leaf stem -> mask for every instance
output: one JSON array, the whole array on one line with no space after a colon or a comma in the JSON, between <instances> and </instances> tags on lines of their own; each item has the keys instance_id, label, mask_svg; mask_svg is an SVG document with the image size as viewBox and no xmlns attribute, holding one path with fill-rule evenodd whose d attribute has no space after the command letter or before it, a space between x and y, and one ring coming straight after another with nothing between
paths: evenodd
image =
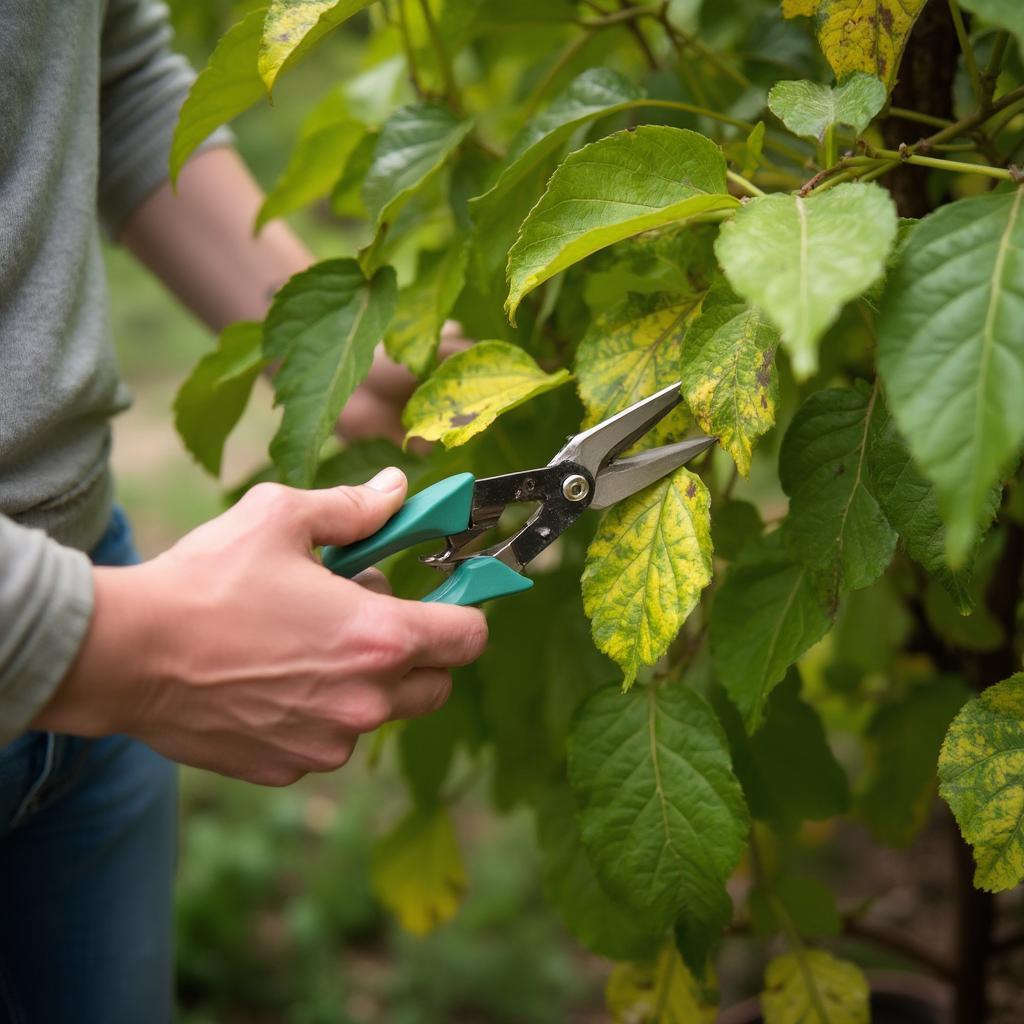
<instances>
[{"instance_id":1,"label":"leaf stem","mask_svg":"<svg viewBox=\"0 0 1024 1024\"><path fill-rule=\"evenodd\" d=\"M447 102L452 111L457 113L461 111L460 99L454 76L451 60L440 34L429 4L428 0L419 0L419 4L437 61L444 86L445 96Z\"/></svg>"},{"instance_id":2,"label":"leaf stem","mask_svg":"<svg viewBox=\"0 0 1024 1024\"><path fill-rule=\"evenodd\" d=\"M593 37L593 31L589 29L584 32L572 38L548 68L531 94L525 106L524 114L528 118L533 116L548 90L559 75L583 49Z\"/></svg>"},{"instance_id":3,"label":"leaf stem","mask_svg":"<svg viewBox=\"0 0 1024 1024\"><path fill-rule=\"evenodd\" d=\"M423 99L424 92L419 78L415 55L409 34L405 11L405 0L396 0L397 16L399 31L405 56L410 83L417 98Z\"/></svg>"},{"instance_id":4,"label":"leaf stem","mask_svg":"<svg viewBox=\"0 0 1024 1024\"><path fill-rule=\"evenodd\" d=\"M936 127L945 127L953 123L948 119L920 112L907 108L893 106L888 109L888 115L905 120L912 121Z\"/></svg>"},{"instance_id":5,"label":"leaf stem","mask_svg":"<svg viewBox=\"0 0 1024 1024\"><path fill-rule=\"evenodd\" d=\"M607 13L600 17L587 19L577 19L575 23L588 30L597 30L618 25L644 17L658 18L659 8L655 6L637 5L639 6L625 7L617 11Z\"/></svg>"},{"instance_id":6,"label":"leaf stem","mask_svg":"<svg viewBox=\"0 0 1024 1024\"><path fill-rule=\"evenodd\" d=\"M746 178L738 173L728 169L726 172L727 179L732 182L752 197L762 197L766 193Z\"/></svg>"},{"instance_id":7,"label":"leaf stem","mask_svg":"<svg viewBox=\"0 0 1024 1024\"><path fill-rule=\"evenodd\" d=\"M905 147L899 151L884 149L872 149L872 153L879 158L953 172L971 174L981 174L1003 180L1016 180L1013 174L1007 169L979 163L970 163L917 155L909 152L909 147ZM849 165L856 166L864 161L871 161L872 157L853 157L848 160Z\"/></svg>"},{"instance_id":8,"label":"leaf stem","mask_svg":"<svg viewBox=\"0 0 1024 1024\"><path fill-rule=\"evenodd\" d=\"M982 109L986 109L990 106L1010 37L1009 30L1000 30L997 35L989 61L981 77L983 92L981 103Z\"/></svg>"},{"instance_id":9,"label":"leaf stem","mask_svg":"<svg viewBox=\"0 0 1024 1024\"><path fill-rule=\"evenodd\" d=\"M744 89L751 88L752 82L747 76L724 60L697 37L684 32L672 24L667 12L667 4L662 4L660 8L655 15L678 51L681 48L691 48L701 57Z\"/></svg>"},{"instance_id":10,"label":"leaf stem","mask_svg":"<svg viewBox=\"0 0 1024 1024\"><path fill-rule=\"evenodd\" d=\"M835 127L834 123L830 123L825 130L822 145L822 166L827 167L831 166L837 161L837 146L835 134Z\"/></svg>"},{"instance_id":11,"label":"leaf stem","mask_svg":"<svg viewBox=\"0 0 1024 1024\"><path fill-rule=\"evenodd\" d=\"M965 66L971 81L974 94L981 108L984 108L984 88L975 57L965 25L959 3L955 0L948 0L948 5L964 61Z\"/></svg>"}]
</instances>

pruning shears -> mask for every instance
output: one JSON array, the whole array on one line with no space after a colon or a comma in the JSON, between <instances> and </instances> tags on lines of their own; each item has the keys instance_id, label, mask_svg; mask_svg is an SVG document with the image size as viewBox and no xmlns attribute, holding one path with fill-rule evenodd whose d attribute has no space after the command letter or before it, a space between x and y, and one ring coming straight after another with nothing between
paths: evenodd
<instances>
[{"instance_id":1,"label":"pruning shears","mask_svg":"<svg viewBox=\"0 0 1024 1024\"><path fill-rule=\"evenodd\" d=\"M526 566L570 527L586 509L605 509L656 482L713 445L717 438L704 435L616 459L682 401L679 381L572 437L544 467L480 479L463 472L439 481L408 499L397 513L375 534L349 546L324 548L322 563L334 573L350 578L388 556L431 539L446 538L446 548L421 560L449 576L446 580L421 600L468 606L529 589L534 582L523 574ZM466 550L480 535L495 527L508 504L539 502L539 507L525 524L508 538L483 550Z\"/></svg>"}]
</instances>

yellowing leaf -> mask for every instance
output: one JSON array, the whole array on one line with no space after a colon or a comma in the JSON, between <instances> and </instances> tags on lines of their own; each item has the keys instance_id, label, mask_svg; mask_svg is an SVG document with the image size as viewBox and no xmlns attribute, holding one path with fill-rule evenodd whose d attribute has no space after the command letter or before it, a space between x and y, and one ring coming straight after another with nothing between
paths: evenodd
<instances>
[{"instance_id":1,"label":"yellowing leaf","mask_svg":"<svg viewBox=\"0 0 1024 1024\"><path fill-rule=\"evenodd\" d=\"M666 293L648 295L633 294L593 320L577 351L576 372L580 396L586 411L585 426L590 426L678 380L683 339L689 326L700 307L701 294ZM689 422L685 407L680 406L659 423L644 439L653 444L662 443L670 437L681 435Z\"/></svg>"},{"instance_id":2,"label":"yellowing leaf","mask_svg":"<svg viewBox=\"0 0 1024 1024\"><path fill-rule=\"evenodd\" d=\"M618 663L624 672L623 689L627 689L634 683L639 666L652 664L665 652L712 577L712 550L708 491L699 477L683 468L613 507L605 515L588 550L582 582L584 609L591 621L595 644Z\"/></svg>"},{"instance_id":3,"label":"yellowing leaf","mask_svg":"<svg viewBox=\"0 0 1024 1024\"><path fill-rule=\"evenodd\" d=\"M668 126L644 125L603 138L569 155L551 177L545 193L529 213L508 256L509 294L504 308L512 320L522 298L540 284L599 249L639 233L709 211L734 208L739 202L727 193L724 158L719 147L698 133Z\"/></svg>"},{"instance_id":4,"label":"yellowing leaf","mask_svg":"<svg viewBox=\"0 0 1024 1024\"><path fill-rule=\"evenodd\" d=\"M927 0L783 0L782 9L786 17L815 16L817 36L823 52L838 79L859 71L877 76L891 89L895 83L902 54L913 25Z\"/></svg>"},{"instance_id":5,"label":"yellowing leaf","mask_svg":"<svg viewBox=\"0 0 1024 1024\"><path fill-rule=\"evenodd\" d=\"M752 450L755 440L773 426L778 392L775 352L778 342L778 331L757 310L748 307L723 283L713 288L703 303L701 313L687 333L683 347L682 370L683 394L697 422L706 433L716 436L732 457L743 477L749 475Z\"/></svg>"},{"instance_id":6,"label":"yellowing leaf","mask_svg":"<svg viewBox=\"0 0 1024 1024\"><path fill-rule=\"evenodd\" d=\"M374 0L272 0L266 14L259 49L257 64L259 74L269 94L284 65L292 56L300 45L306 50L325 34L370 4Z\"/></svg>"},{"instance_id":7,"label":"yellowing leaf","mask_svg":"<svg viewBox=\"0 0 1024 1024\"><path fill-rule=\"evenodd\" d=\"M396 916L404 929L416 935L425 935L452 918L458 909L465 886L465 871L450 813L444 805L431 808L417 808L399 822L395 829L377 843L372 853L371 884L376 895Z\"/></svg>"},{"instance_id":8,"label":"yellowing leaf","mask_svg":"<svg viewBox=\"0 0 1024 1024\"><path fill-rule=\"evenodd\" d=\"M779 956L770 962L765 975L765 989L761 997L765 1024L869 1024L870 1017L868 984L860 968L849 962L838 959L823 951L805 950L798 953Z\"/></svg>"},{"instance_id":9,"label":"yellowing leaf","mask_svg":"<svg viewBox=\"0 0 1024 1024\"><path fill-rule=\"evenodd\" d=\"M1024 877L1024 835L1021 824L1024 819L1024 673L1018 673L984 691L979 697L968 702L952 722L942 746L938 764L940 793L952 810L965 840L973 846L977 866L974 881L979 888L995 892L1015 887Z\"/></svg>"},{"instance_id":10,"label":"yellowing leaf","mask_svg":"<svg viewBox=\"0 0 1024 1024\"><path fill-rule=\"evenodd\" d=\"M706 1001L700 985L686 967L674 946L666 944L653 964L621 963L614 967L606 987L606 1003L614 1024L713 1024L716 1014L715 1007Z\"/></svg>"},{"instance_id":11,"label":"yellowing leaf","mask_svg":"<svg viewBox=\"0 0 1024 1024\"><path fill-rule=\"evenodd\" d=\"M483 341L447 359L417 390L406 405L403 421L409 435L440 441L450 448L464 443L487 427L501 414L569 380L571 375L563 369L550 374L544 372L528 354L516 345L499 341Z\"/></svg>"}]
</instances>

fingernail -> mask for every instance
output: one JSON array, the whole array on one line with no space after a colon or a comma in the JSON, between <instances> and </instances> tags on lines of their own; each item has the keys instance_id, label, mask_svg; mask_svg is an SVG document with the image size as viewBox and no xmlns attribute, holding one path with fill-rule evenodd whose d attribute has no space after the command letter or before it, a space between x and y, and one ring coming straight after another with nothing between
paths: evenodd
<instances>
[{"instance_id":1,"label":"fingernail","mask_svg":"<svg viewBox=\"0 0 1024 1024\"><path fill-rule=\"evenodd\" d=\"M387 467L367 482L366 486L376 491L386 493L399 489L405 481L404 473L396 467Z\"/></svg>"}]
</instances>

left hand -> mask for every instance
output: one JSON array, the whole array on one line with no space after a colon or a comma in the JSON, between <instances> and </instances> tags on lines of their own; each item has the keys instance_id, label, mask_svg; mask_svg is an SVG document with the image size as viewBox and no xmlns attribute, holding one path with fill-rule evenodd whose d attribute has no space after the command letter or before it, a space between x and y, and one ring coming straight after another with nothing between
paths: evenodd
<instances>
[{"instance_id":1,"label":"left hand","mask_svg":"<svg viewBox=\"0 0 1024 1024\"><path fill-rule=\"evenodd\" d=\"M409 370L389 358L382 345L378 345L369 374L351 396L339 416L336 431L343 440L352 441L384 437L401 446L405 436L405 431L401 421L405 404L420 382ZM442 360L470 346L471 341L464 337L460 325L454 321L447 321L442 330L438 358Z\"/></svg>"}]
</instances>

